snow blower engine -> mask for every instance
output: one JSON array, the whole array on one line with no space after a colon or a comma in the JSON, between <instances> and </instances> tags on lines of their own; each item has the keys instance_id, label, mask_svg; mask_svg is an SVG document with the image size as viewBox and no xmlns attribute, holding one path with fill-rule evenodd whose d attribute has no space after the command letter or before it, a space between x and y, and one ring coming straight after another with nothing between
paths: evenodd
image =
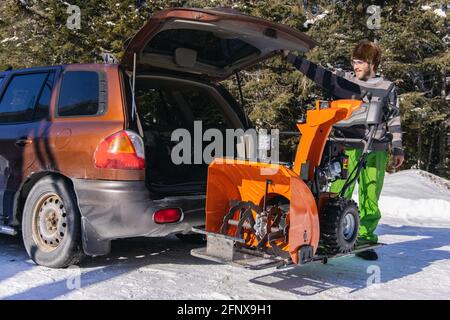
<instances>
[{"instance_id":1,"label":"snow blower engine","mask_svg":"<svg viewBox=\"0 0 450 320\"><path fill-rule=\"evenodd\" d=\"M306 121L298 121L297 126L301 136L293 164L282 164L223 158L217 158L209 165L208 172L206 206L206 224L204 228L194 228L193 232L206 234L207 242L206 247L194 249L190 252L194 256L218 262L232 264L254 269L293 264L299 265L315 261L326 263L327 259L373 248L380 245L355 246L359 227L359 213L357 205L353 200L344 198L345 191L357 180L364 165L378 125L383 121L383 105L379 102L372 102L368 94L363 92L361 100L316 101L314 109L306 111ZM365 139L348 139L330 135L333 126L337 132L340 128L363 124L369 129ZM345 146L356 146L364 150L355 169L348 173L347 159L343 152ZM327 193L327 186L336 179L347 179L340 193ZM369 103L363 103L362 98L367 94Z\"/></svg>"}]
</instances>

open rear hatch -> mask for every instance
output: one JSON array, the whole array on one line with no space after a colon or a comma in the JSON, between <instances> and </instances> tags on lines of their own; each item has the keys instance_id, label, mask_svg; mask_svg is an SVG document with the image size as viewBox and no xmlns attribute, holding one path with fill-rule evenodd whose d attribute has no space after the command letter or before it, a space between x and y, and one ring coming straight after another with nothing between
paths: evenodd
<instances>
[{"instance_id":1,"label":"open rear hatch","mask_svg":"<svg viewBox=\"0 0 450 320\"><path fill-rule=\"evenodd\" d=\"M231 9L215 9L211 10L184 8L174 8L155 13L128 43L121 65L130 73L134 70L139 78L160 71L185 78L197 78L207 82L216 82L227 78L242 69L253 65L272 56L282 49L287 49L304 52L314 47L316 43L304 34L289 27L262 19L248 16ZM199 166L171 166L170 155L165 151L170 144L160 141L154 144L163 150L159 152L146 146L149 156L146 162L149 167L148 172L155 175L146 177L149 188L154 192L163 194L199 192L205 192L207 165ZM154 106L145 107L142 97L136 96L138 113L143 119L144 130L147 135L161 135L164 130L151 128L157 122L153 121L145 128L146 109L154 109ZM151 155L164 154L166 158L158 158L156 162L161 168L152 164ZM160 112L169 114L173 121L176 117L167 106ZM191 109L203 109L202 103L196 103ZM136 95L141 90L139 79L136 88ZM208 113L208 110L197 110L197 114ZM238 129L239 125L232 125L226 128ZM147 87L145 94L150 93L151 88ZM190 117L192 121L199 119ZM179 92L182 88L175 87ZM146 139L149 144L152 139ZM166 168L161 166L167 164Z\"/></svg>"},{"instance_id":2,"label":"open rear hatch","mask_svg":"<svg viewBox=\"0 0 450 320\"><path fill-rule=\"evenodd\" d=\"M262 19L248 16L231 9L211 9L175 8L161 11L152 16L149 20L136 34L129 42L121 64L128 70L133 70L134 58L136 54L136 69L138 73L147 70L163 69L200 76L211 81L219 81L227 78L241 69L248 67L268 58L281 49L286 49L305 52L314 47L317 43L306 35L289 27Z\"/></svg>"}]
</instances>

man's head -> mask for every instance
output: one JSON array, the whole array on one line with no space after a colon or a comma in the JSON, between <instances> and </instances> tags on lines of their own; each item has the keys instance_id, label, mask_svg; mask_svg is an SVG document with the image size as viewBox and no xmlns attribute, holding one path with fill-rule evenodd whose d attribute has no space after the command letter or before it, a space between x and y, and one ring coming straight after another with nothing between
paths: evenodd
<instances>
[{"instance_id":1,"label":"man's head","mask_svg":"<svg viewBox=\"0 0 450 320\"><path fill-rule=\"evenodd\" d=\"M361 40L355 47L352 52L351 58L352 60L352 64L356 77L360 80L366 80L375 76L375 73L380 63L381 59L381 51L378 45L368 40Z\"/></svg>"}]
</instances>

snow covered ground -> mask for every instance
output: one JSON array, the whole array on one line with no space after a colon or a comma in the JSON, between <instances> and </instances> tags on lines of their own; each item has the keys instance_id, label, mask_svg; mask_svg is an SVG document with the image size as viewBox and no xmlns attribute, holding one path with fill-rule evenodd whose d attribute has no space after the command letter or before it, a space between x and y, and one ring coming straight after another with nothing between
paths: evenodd
<instances>
[{"instance_id":1,"label":"snow covered ground","mask_svg":"<svg viewBox=\"0 0 450 320\"><path fill-rule=\"evenodd\" d=\"M378 232L381 242L389 244L378 250L381 258L375 262L370 262L351 256L331 260L327 265L311 264L301 267L276 270L251 271L201 260L190 256L190 250L196 246L182 243L174 237L145 239L121 240L113 243L113 250L110 256L86 259L79 267L55 270L34 265L27 256L19 238L0 235L0 299L417 299L450 299L450 190L447 181L420 171L408 170L387 176L380 204L383 216Z\"/></svg>"}]
</instances>

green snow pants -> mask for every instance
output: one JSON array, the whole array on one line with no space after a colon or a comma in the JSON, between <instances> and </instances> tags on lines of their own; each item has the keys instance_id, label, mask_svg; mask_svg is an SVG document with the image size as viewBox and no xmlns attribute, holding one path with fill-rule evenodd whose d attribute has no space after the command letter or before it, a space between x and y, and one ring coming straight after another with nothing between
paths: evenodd
<instances>
[{"instance_id":1,"label":"green snow pants","mask_svg":"<svg viewBox=\"0 0 450 320\"><path fill-rule=\"evenodd\" d=\"M387 151L373 151L368 154L366 161L366 168L362 170L358 181L359 187L359 198L360 224L358 242L359 244L378 242L377 236L374 232L381 217L381 214L378 206L378 202L383 185L388 158ZM349 174L351 174L361 155L362 149L346 149L346 154L349 158L348 169ZM330 191L338 193L342 190L345 180L337 180L332 183ZM354 182L347 190L344 196L350 200L355 186Z\"/></svg>"}]
</instances>

